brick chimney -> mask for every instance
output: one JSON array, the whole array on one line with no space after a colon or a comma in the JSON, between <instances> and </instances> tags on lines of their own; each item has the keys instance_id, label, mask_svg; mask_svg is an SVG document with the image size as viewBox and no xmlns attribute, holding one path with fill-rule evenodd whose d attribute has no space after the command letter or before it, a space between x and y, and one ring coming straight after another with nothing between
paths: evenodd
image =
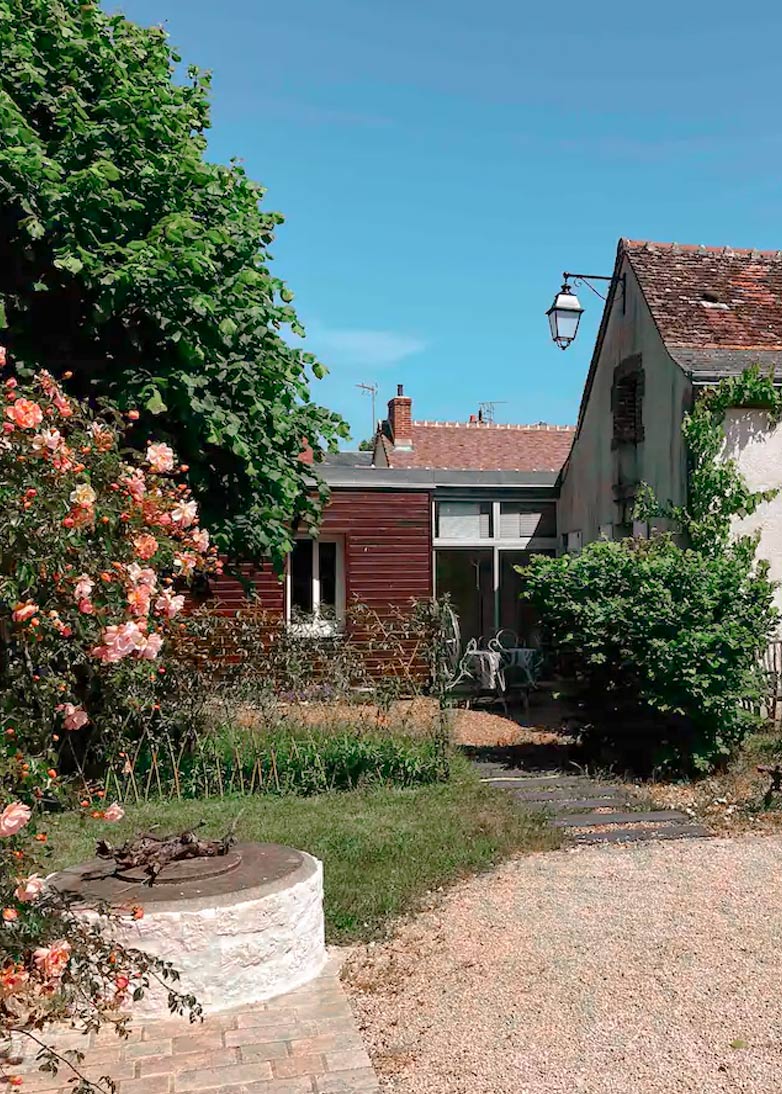
<instances>
[{"instance_id":1,"label":"brick chimney","mask_svg":"<svg viewBox=\"0 0 782 1094\"><path fill-rule=\"evenodd\" d=\"M312 447L311 447L307 438L302 438L302 449L298 457L299 461L306 464L314 464L314 453Z\"/></svg>"},{"instance_id":2,"label":"brick chimney","mask_svg":"<svg viewBox=\"0 0 782 1094\"><path fill-rule=\"evenodd\" d=\"M393 442L395 448L412 448L412 399L404 395L403 385L399 384L397 388L397 395L388 402L388 421Z\"/></svg>"}]
</instances>

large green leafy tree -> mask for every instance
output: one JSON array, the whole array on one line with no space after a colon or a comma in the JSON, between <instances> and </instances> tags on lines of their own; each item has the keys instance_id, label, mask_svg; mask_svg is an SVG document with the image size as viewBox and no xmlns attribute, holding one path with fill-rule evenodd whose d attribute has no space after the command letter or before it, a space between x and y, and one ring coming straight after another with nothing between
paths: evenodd
<instances>
[{"instance_id":1,"label":"large green leafy tree","mask_svg":"<svg viewBox=\"0 0 782 1094\"><path fill-rule=\"evenodd\" d=\"M236 162L227 167L204 159L209 118L209 76L190 67L185 83L177 82L175 69L180 60L160 28L144 28L82 0L0 0L0 334L17 369L44 366L57 375L72 369L78 396L110 396L122 406L141 409L141 441L147 433L170 439L190 468L190 481L220 547L239 558L271 554L278 562L288 547L292 525L315 520L326 488L309 488L311 469L297 459L305 437L318 456L348 432L340 418L310 401L310 381L326 372L313 356L289 345L282 333L304 334L291 305L292 293L270 272L268 246L282 217L259 207L263 191Z\"/></svg>"}]
</instances>

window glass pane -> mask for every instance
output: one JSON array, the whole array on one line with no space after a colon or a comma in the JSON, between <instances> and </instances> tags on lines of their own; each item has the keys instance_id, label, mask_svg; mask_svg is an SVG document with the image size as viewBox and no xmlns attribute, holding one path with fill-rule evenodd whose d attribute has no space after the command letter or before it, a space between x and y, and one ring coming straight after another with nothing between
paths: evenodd
<instances>
[{"instance_id":1,"label":"window glass pane","mask_svg":"<svg viewBox=\"0 0 782 1094\"><path fill-rule=\"evenodd\" d=\"M493 563L491 549L474 549L455 548L451 549L439 549L435 552L437 596L449 595L452 607L458 619L463 647L470 639L483 637L487 641L495 633L494 618Z\"/></svg>"},{"instance_id":2,"label":"window glass pane","mask_svg":"<svg viewBox=\"0 0 782 1094\"><path fill-rule=\"evenodd\" d=\"M336 613L337 547L336 542L319 542L320 611L320 615L327 618L334 618Z\"/></svg>"},{"instance_id":3,"label":"window glass pane","mask_svg":"<svg viewBox=\"0 0 782 1094\"><path fill-rule=\"evenodd\" d=\"M540 647L541 633L538 614L533 605L527 600L522 598L524 579L516 570L517 566L525 567L529 565L534 554L554 554L549 551L538 552L512 551L502 550L500 554L500 628L510 630L516 633L522 646Z\"/></svg>"},{"instance_id":4,"label":"window glass pane","mask_svg":"<svg viewBox=\"0 0 782 1094\"><path fill-rule=\"evenodd\" d=\"M438 503L437 511L438 515L437 532L439 538L473 541L492 537L492 503L466 502L443 502Z\"/></svg>"},{"instance_id":5,"label":"window glass pane","mask_svg":"<svg viewBox=\"0 0 782 1094\"><path fill-rule=\"evenodd\" d=\"M290 558L291 612L297 614L311 614L313 610L313 541L309 539L296 540Z\"/></svg>"},{"instance_id":6,"label":"window glass pane","mask_svg":"<svg viewBox=\"0 0 782 1094\"><path fill-rule=\"evenodd\" d=\"M553 537L556 533L555 507L551 506L536 506L521 502L502 502L500 508L500 520L499 537L507 539L523 539L533 537Z\"/></svg>"}]
</instances>

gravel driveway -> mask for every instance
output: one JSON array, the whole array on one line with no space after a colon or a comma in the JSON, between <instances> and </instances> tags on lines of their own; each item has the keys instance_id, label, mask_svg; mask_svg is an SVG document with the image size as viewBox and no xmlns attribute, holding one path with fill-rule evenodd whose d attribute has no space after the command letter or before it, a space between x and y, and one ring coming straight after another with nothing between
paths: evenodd
<instances>
[{"instance_id":1,"label":"gravel driveway","mask_svg":"<svg viewBox=\"0 0 782 1094\"><path fill-rule=\"evenodd\" d=\"M356 951L347 962L344 975L370 1051L386 1090L402 1094L544 1094L778 1094L782 1089L782 837L750 837L571 850L524 857L457 887L431 908L399 929L392 941Z\"/></svg>"}]
</instances>

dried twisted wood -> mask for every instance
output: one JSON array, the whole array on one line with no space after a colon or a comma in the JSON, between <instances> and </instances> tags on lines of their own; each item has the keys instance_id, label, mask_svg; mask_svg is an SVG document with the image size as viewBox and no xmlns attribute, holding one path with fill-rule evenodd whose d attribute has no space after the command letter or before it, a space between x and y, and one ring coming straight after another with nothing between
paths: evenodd
<instances>
[{"instance_id":1,"label":"dried twisted wood","mask_svg":"<svg viewBox=\"0 0 782 1094\"><path fill-rule=\"evenodd\" d=\"M756 769L759 773L768 775L771 779L771 784L764 796L764 804L765 808L769 807L775 795L782 793L782 766L778 763L772 766L770 765L758 765Z\"/></svg>"},{"instance_id":2,"label":"dried twisted wood","mask_svg":"<svg viewBox=\"0 0 782 1094\"><path fill-rule=\"evenodd\" d=\"M151 833L144 834L128 841L118 848L113 848L106 840L98 840L95 852L99 858L115 861L114 875L126 870L142 868L147 876L147 884L151 886L162 869L170 863L189 859L213 857L225 855L235 841L234 833L239 819L238 815L227 834L220 839L212 840L198 838L194 831L187 831L177 835L159 837Z\"/></svg>"}]
</instances>

